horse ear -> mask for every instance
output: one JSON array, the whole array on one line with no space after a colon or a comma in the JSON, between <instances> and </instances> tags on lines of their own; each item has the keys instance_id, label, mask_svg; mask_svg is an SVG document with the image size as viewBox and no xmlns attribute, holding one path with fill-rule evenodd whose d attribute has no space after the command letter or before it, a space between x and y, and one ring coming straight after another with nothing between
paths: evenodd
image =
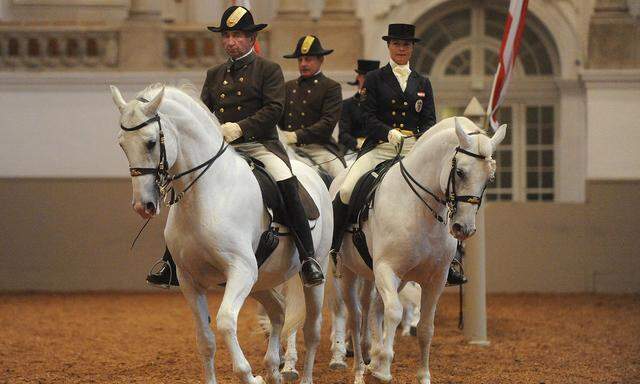
<instances>
[{"instance_id":1,"label":"horse ear","mask_svg":"<svg viewBox=\"0 0 640 384\"><path fill-rule=\"evenodd\" d=\"M163 97L165 88L163 85L161 89L152 100L142 106L142 111L145 116L150 116L155 115L159 107Z\"/></svg>"},{"instance_id":2,"label":"horse ear","mask_svg":"<svg viewBox=\"0 0 640 384\"><path fill-rule=\"evenodd\" d=\"M498 145L502 142L506 135L507 124L502 124L497 130L491 139L492 151L493 149L494 153Z\"/></svg>"},{"instance_id":3,"label":"horse ear","mask_svg":"<svg viewBox=\"0 0 640 384\"><path fill-rule=\"evenodd\" d=\"M110 88L113 100L115 104L118 108L121 113L124 108L125 108L127 104L123 98L119 90L116 86L110 85Z\"/></svg>"},{"instance_id":4,"label":"horse ear","mask_svg":"<svg viewBox=\"0 0 640 384\"><path fill-rule=\"evenodd\" d=\"M461 148L470 148L471 146L471 139L461 126L457 117L454 118L455 124L456 134L457 134L459 142Z\"/></svg>"}]
</instances>

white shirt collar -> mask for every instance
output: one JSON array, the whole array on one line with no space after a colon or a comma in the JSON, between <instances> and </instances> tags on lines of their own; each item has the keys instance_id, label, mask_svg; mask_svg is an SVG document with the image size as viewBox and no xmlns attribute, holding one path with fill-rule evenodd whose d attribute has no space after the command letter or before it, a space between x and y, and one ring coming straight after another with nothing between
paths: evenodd
<instances>
[{"instance_id":1,"label":"white shirt collar","mask_svg":"<svg viewBox=\"0 0 640 384\"><path fill-rule=\"evenodd\" d=\"M235 59L231 58L233 59L230 60L235 61L242 59L246 57L252 53L254 52L253 46L247 53L240 57Z\"/></svg>"},{"instance_id":2,"label":"white shirt collar","mask_svg":"<svg viewBox=\"0 0 640 384\"><path fill-rule=\"evenodd\" d=\"M400 65L398 64L390 58L389 61L390 65L392 69L392 70L398 67L406 69L410 71L409 62L406 62L408 63L404 65Z\"/></svg>"}]
</instances>

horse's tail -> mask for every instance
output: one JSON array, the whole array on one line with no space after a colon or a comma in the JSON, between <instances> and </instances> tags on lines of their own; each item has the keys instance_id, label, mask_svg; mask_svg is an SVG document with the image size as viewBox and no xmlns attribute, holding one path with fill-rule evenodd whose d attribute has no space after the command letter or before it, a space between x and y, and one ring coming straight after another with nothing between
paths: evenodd
<instances>
[{"instance_id":1,"label":"horse's tail","mask_svg":"<svg viewBox=\"0 0 640 384\"><path fill-rule=\"evenodd\" d=\"M303 289L300 277L297 274L285 282L285 320L282 332L282 336L288 336L294 330L301 326L304 322L306 313L305 311L306 307Z\"/></svg>"}]
</instances>

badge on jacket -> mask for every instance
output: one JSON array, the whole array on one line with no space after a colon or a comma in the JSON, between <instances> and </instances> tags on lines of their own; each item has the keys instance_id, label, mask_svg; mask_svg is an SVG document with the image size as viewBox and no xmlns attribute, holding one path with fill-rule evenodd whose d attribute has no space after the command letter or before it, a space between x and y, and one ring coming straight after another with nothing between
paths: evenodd
<instances>
[{"instance_id":1,"label":"badge on jacket","mask_svg":"<svg viewBox=\"0 0 640 384\"><path fill-rule=\"evenodd\" d=\"M418 114L422 109L423 105L423 101L420 99L418 99L415 104L415 110Z\"/></svg>"}]
</instances>

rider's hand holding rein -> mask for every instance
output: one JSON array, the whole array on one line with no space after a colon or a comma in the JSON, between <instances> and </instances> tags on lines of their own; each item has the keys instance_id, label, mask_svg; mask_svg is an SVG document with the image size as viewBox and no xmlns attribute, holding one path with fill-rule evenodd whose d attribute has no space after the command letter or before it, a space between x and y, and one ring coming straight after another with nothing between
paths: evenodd
<instances>
[{"instance_id":1,"label":"rider's hand holding rein","mask_svg":"<svg viewBox=\"0 0 640 384\"><path fill-rule=\"evenodd\" d=\"M294 132L288 131L282 131L284 143L288 145L295 144L298 142L297 134Z\"/></svg>"},{"instance_id":2,"label":"rider's hand holding rein","mask_svg":"<svg viewBox=\"0 0 640 384\"><path fill-rule=\"evenodd\" d=\"M226 142L230 143L234 141L243 136L243 133L239 125L239 124L232 122L228 122L221 125L221 128L224 139Z\"/></svg>"},{"instance_id":3,"label":"rider's hand holding rein","mask_svg":"<svg viewBox=\"0 0 640 384\"><path fill-rule=\"evenodd\" d=\"M391 129L388 134L388 142L394 146L396 148L400 146L406 136L402 134L399 130L395 129Z\"/></svg>"}]
</instances>

